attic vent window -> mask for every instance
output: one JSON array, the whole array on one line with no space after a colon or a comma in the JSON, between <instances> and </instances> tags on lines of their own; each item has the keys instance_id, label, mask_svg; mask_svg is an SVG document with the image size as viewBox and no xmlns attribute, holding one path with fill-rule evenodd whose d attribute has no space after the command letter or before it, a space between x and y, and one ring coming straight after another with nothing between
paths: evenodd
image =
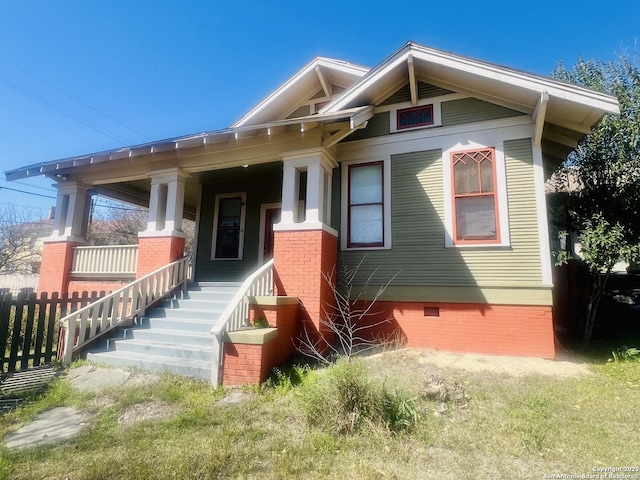
<instances>
[{"instance_id":1,"label":"attic vent window","mask_svg":"<svg viewBox=\"0 0 640 480\"><path fill-rule=\"evenodd\" d=\"M397 110L397 129L399 130L423 126L429 126L434 125L433 104Z\"/></svg>"}]
</instances>

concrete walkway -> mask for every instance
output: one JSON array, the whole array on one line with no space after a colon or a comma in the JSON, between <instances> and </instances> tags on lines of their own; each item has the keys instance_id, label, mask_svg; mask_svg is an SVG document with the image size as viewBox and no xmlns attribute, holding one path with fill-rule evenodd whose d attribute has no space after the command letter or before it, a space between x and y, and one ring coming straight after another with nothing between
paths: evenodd
<instances>
[{"instance_id":1,"label":"concrete walkway","mask_svg":"<svg viewBox=\"0 0 640 480\"><path fill-rule=\"evenodd\" d=\"M90 425L92 418L88 413L84 413L71 407L59 407L39 414L33 421L5 437L5 446L9 449L25 448L67 440L74 438ZM133 375L129 372L118 369L108 369L91 366L83 366L70 370L67 376L70 380L73 387L83 392L97 392L104 389L118 387L125 384Z\"/></svg>"}]
</instances>

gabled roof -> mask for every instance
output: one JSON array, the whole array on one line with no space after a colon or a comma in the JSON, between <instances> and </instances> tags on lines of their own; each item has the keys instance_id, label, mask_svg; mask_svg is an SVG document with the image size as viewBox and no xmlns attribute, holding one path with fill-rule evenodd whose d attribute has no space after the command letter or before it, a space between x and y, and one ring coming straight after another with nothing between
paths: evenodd
<instances>
[{"instance_id":1,"label":"gabled roof","mask_svg":"<svg viewBox=\"0 0 640 480\"><path fill-rule=\"evenodd\" d=\"M341 131L327 130L333 136L327 141L331 146L373 117L373 108L409 82L412 103L417 102L419 81L530 114L536 125L534 143L543 146L543 152L549 157L563 159L583 135L589 132L605 113L619 113L618 101L614 96L533 74L408 42L372 69L325 57L315 58L229 128L173 138L101 152L31 165L6 172L7 180L39 175L62 176L78 167L90 168L90 165L113 160L148 157L164 152L179 151L185 155L212 144L227 144L245 137L272 136L274 132L293 131L304 132L319 125L338 125ZM331 98L330 102L317 113L295 114L296 118L288 118L296 107L315 98ZM333 85L345 90L335 95ZM346 120L346 127L337 121Z\"/></svg>"},{"instance_id":2,"label":"gabled roof","mask_svg":"<svg viewBox=\"0 0 640 480\"><path fill-rule=\"evenodd\" d=\"M409 42L372 69L338 98L324 108L322 112L335 112L345 108L378 103L406 83L421 80L451 90L534 115L543 98L547 98L545 121L582 134L588 133L605 113L619 113L617 97L549 78L443 51Z\"/></svg>"},{"instance_id":3,"label":"gabled roof","mask_svg":"<svg viewBox=\"0 0 640 480\"><path fill-rule=\"evenodd\" d=\"M356 65L344 61L323 57L316 57L277 89L235 123L232 128L268 122L283 118L290 110L294 106L303 100L309 99L321 89L327 97L331 97L332 86L336 85L346 89L352 85L368 72L369 68Z\"/></svg>"}]
</instances>

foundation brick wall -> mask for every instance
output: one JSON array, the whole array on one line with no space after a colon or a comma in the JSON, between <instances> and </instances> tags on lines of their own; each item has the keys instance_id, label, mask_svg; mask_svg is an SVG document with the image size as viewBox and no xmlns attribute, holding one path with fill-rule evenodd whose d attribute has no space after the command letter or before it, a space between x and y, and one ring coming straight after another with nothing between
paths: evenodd
<instances>
[{"instance_id":1,"label":"foundation brick wall","mask_svg":"<svg viewBox=\"0 0 640 480\"><path fill-rule=\"evenodd\" d=\"M183 257L184 253L185 239L173 236L168 236L164 237L139 237L138 260L136 278L139 278L168 264Z\"/></svg>"},{"instance_id":2,"label":"foundation brick wall","mask_svg":"<svg viewBox=\"0 0 640 480\"><path fill-rule=\"evenodd\" d=\"M48 292L49 293L67 291L70 279L70 272L72 267L73 255L73 248L78 243L62 241L64 242L50 242L44 243L42 257L41 267L38 286L38 293Z\"/></svg>"},{"instance_id":3,"label":"foundation brick wall","mask_svg":"<svg viewBox=\"0 0 640 480\"><path fill-rule=\"evenodd\" d=\"M394 329L405 337L407 347L426 347L444 350L490 354L554 358L555 352L552 312L552 306L492 305L478 304L427 303L407 302L377 302L373 309L383 315L392 315L392 323L383 327L388 332ZM439 317L425 316L425 307L439 307Z\"/></svg>"}]
</instances>

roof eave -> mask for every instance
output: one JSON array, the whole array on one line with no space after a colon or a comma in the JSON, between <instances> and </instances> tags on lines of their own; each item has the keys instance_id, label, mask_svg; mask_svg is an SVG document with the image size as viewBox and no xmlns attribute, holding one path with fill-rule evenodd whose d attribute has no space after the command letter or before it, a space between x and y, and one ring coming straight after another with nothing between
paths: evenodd
<instances>
[{"instance_id":1,"label":"roof eave","mask_svg":"<svg viewBox=\"0 0 640 480\"><path fill-rule=\"evenodd\" d=\"M298 124L303 133L305 124L330 123L335 121L347 119L352 123L366 121L373 115L373 106L363 106L330 113L313 115L291 119L280 120L261 124L227 128L220 130L166 139L155 142L136 145L110 150L34 164L4 172L7 181L43 175L55 176L57 172L70 168L121 159L149 155L155 153L199 147L211 143L233 140L243 133L262 130L269 131L278 127L288 127Z\"/></svg>"}]
</instances>

